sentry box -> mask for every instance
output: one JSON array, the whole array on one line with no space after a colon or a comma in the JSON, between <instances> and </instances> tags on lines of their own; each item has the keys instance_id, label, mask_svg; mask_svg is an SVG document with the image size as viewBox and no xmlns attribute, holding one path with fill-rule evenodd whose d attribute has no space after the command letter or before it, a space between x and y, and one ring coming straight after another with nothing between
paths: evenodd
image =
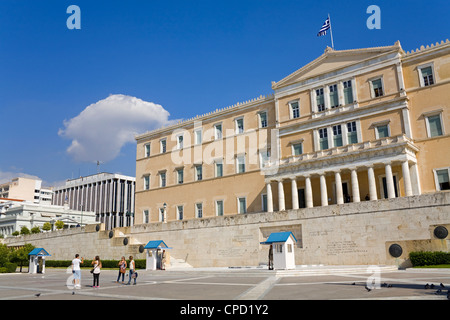
<instances>
[{"instance_id":1,"label":"sentry box","mask_svg":"<svg viewBox=\"0 0 450 320\"><path fill-rule=\"evenodd\" d=\"M261 242L261 244L273 246L273 269L295 269L295 263L294 246L297 241L295 237L292 232L279 232L277 233L271 233L267 240L265 242Z\"/></svg>"},{"instance_id":2,"label":"sentry box","mask_svg":"<svg viewBox=\"0 0 450 320\"><path fill-rule=\"evenodd\" d=\"M163 240L155 240L153 241L149 241L145 247L146 251L146 270L154 270L161 269L162 255L162 250L171 249L171 248L166 245Z\"/></svg>"},{"instance_id":3,"label":"sentry box","mask_svg":"<svg viewBox=\"0 0 450 320\"><path fill-rule=\"evenodd\" d=\"M35 248L28 254L29 258L29 273L33 274L38 273L45 273L45 257L48 256L52 256L43 248Z\"/></svg>"}]
</instances>

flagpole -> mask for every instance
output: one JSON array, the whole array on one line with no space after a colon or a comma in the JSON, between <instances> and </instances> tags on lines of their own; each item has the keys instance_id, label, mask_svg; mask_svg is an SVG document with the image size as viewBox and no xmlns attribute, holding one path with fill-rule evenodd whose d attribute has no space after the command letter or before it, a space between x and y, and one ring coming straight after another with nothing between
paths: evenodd
<instances>
[{"instance_id":1,"label":"flagpole","mask_svg":"<svg viewBox=\"0 0 450 320\"><path fill-rule=\"evenodd\" d=\"M333 40L332 29L330 16L328 13L328 18L330 26L330 31L332 46L333 51L334 49L334 44Z\"/></svg>"}]
</instances>

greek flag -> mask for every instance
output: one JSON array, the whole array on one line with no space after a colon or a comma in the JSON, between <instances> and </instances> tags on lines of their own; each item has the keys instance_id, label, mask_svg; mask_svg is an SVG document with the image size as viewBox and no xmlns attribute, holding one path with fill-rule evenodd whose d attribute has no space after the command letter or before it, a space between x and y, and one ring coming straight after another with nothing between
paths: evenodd
<instances>
[{"instance_id":1,"label":"greek flag","mask_svg":"<svg viewBox=\"0 0 450 320\"><path fill-rule=\"evenodd\" d=\"M331 29L330 28L330 18L328 17L325 21L323 25L319 31L317 35L318 36L323 36L327 34L327 30Z\"/></svg>"}]
</instances>

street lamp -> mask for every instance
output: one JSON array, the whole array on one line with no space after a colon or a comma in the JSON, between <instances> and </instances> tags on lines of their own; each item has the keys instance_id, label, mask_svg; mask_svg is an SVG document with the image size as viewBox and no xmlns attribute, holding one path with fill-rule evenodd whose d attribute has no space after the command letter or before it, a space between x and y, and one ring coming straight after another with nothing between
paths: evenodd
<instances>
[{"instance_id":1,"label":"street lamp","mask_svg":"<svg viewBox=\"0 0 450 320\"><path fill-rule=\"evenodd\" d=\"M79 205L81 208L81 218L80 227L82 227L83 213L83 204L79 204Z\"/></svg>"}]
</instances>

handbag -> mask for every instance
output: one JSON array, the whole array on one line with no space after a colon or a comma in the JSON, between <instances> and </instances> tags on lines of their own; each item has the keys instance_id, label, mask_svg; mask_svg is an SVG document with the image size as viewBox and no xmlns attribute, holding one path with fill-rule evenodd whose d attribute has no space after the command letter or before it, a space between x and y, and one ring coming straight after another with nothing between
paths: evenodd
<instances>
[{"instance_id":1,"label":"handbag","mask_svg":"<svg viewBox=\"0 0 450 320\"><path fill-rule=\"evenodd\" d=\"M90 272L92 275L94 271L98 265L98 263L95 267L90 270Z\"/></svg>"}]
</instances>

